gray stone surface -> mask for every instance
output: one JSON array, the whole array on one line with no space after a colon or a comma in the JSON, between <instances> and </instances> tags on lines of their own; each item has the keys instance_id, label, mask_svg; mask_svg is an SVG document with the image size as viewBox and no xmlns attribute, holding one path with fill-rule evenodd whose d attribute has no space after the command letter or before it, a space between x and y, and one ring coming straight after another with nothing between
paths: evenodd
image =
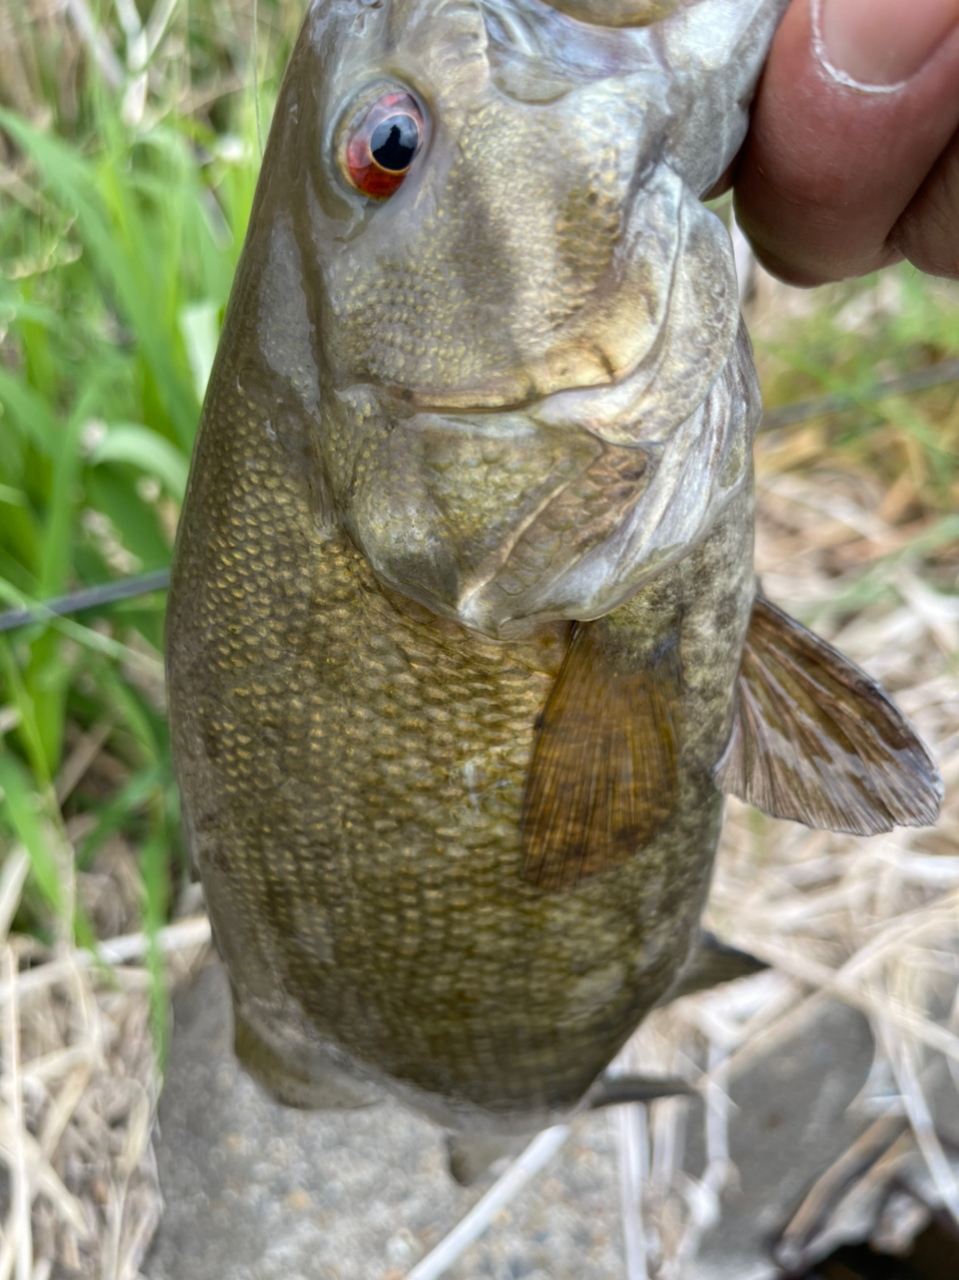
<instances>
[{"instance_id":1,"label":"gray stone surface","mask_svg":"<svg viewBox=\"0 0 959 1280\"><path fill-rule=\"evenodd\" d=\"M702 1237L697 1261L690 1267L690 1280L764 1280L781 1275L773 1260L773 1247L815 1180L840 1157L875 1118L851 1106L861 1091L874 1057L874 1042L867 1020L851 1007L832 1001L824 1003L796 1032L733 1081L729 1093L735 1110L729 1126L729 1155L738 1173L722 1196L722 1214L718 1223ZM697 1176L704 1166L700 1127L690 1126L687 1148L687 1169Z\"/></svg>"},{"instance_id":2,"label":"gray stone surface","mask_svg":"<svg viewBox=\"0 0 959 1280\"><path fill-rule=\"evenodd\" d=\"M443 1135L436 1127L389 1102L359 1111L305 1114L275 1105L240 1069L232 1054L232 1028L225 971L215 964L176 1000L172 1058L160 1110L159 1168L167 1209L145 1271L150 1280L397 1280L458 1221L489 1183L463 1190L448 1177ZM723 1197L723 1217L705 1236L684 1280L766 1280L780 1274L772 1259L772 1246L813 1182L871 1121L851 1105L866 1079L874 1048L866 1020L848 1007L832 1002L733 1082L730 1154L738 1172ZM578 1119L567 1144L449 1273L456 1280L490 1277L501 1280L620 1280L624 1273L616 1141L605 1114ZM704 1166L697 1103L687 1128L687 1170L697 1176Z\"/></svg>"},{"instance_id":3,"label":"gray stone surface","mask_svg":"<svg viewBox=\"0 0 959 1280\"><path fill-rule=\"evenodd\" d=\"M487 1186L461 1189L447 1176L444 1137L438 1128L388 1102L362 1110L338 1113L304 1113L277 1106L242 1072L232 1054L232 1025L225 972L218 964L205 969L193 987L178 997L169 1072L160 1108L159 1169L167 1209L144 1272L154 1280L397 1280L460 1219ZM592 1115L577 1122L568 1144L449 1274L462 1280L488 1276L503 1280L614 1280L624 1274L615 1145L606 1116Z\"/></svg>"}]
</instances>

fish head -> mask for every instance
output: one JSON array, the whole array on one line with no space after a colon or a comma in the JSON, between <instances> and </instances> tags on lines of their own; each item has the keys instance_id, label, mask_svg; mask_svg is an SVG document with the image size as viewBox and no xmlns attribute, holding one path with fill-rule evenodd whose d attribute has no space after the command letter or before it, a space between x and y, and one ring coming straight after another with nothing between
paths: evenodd
<instances>
[{"instance_id":1,"label":"fish head","mask_svg":"<svg viewBox=\"0 0 959 1280\"><path fill-rule=\"evenodd\" d=\"M238 287L257 318L257 346L305 409L327 509L340 519L386 584L493 636L545 618L597 616L638 588L637 564L657 564L703 535L718 511L712 482L682 531L662 520L663 488L695 483L686 461L695 444L722 494L744 470L743 449L728 457L745 418L729 407L682 433L737 348L739 321L735 271L726 231L700 201L730 163L744 135L749 96L782 0L562 0L317 0L308 14L281 91L241 270L250 287ZM548 507L550 551L516 550ZM568 546L552 526L576 523L575 504L591 510ZM640 528L655 529L656 555L637 545Z\"/></svg>"}]
</instances>

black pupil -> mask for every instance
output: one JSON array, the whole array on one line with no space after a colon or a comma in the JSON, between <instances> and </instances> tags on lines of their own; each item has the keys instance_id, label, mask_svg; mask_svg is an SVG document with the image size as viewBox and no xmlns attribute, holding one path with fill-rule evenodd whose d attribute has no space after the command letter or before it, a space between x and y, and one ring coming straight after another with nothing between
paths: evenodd
<instances>
[{"instance_id":1,"label":"black pupil","mask_svg":"<svg viewBox=\"0 0 959 1280\"><path fill-rule=\"evenodd\" d=\"M402 172L408 168L415 153L418 142L418 127L416 121L408 114L396 114L383 121L374 129L370 141L370 149L372 157L380 168L392 172Z\"/></svg>"}]
</instances>

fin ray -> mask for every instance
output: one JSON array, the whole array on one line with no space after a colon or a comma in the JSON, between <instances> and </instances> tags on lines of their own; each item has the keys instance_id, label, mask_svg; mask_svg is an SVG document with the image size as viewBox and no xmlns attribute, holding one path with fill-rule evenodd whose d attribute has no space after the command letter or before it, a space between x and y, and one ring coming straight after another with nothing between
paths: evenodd
<instances>
[{"instance_id":1,"label":"fin ray","mask_svg":"<svg viewBox=\"0 0 959 1280\"><path fill-rule=\"evenodd\" d=\"M446 1136L447 1158L449 1173L456 1182L463 1186L470 1186L486 1174L493 1163L505 1157L515 1158L532 1135L510 1135L448 1132Z\"/></svg>"},{"instance_id":2,"label":"fin ray","mask_svg":"<svg viewBox=\"0 0 959 1280\"><path fill-rule=\"evenodd\" d=\"M718 786L771 816L796 820L809 826L858 835L870 835L891 830L894 825L927 825L937 820L943 784L934 761L911 725L875 680L760 595L755 601L738 682L738 709L730 742L713 775Z\"/></svg>"},{"instance_id":3,"label":"fin ray","mask_svg":"<svg viewBox=\"0 0 959 1280\"><path fill-rule=\"evenodd\" d=\"M577 625L537 732L523 805L523 876L539 888L562 890L572 888L583 879L623 863L652 838L673 810L677 786L678 727L677 720L681 683L678 642L672 638L635 671L612 659L604 649L601 623Z\"/></svg>"},{"instance_id":4,"label":"fin ray","mask_svg":"<svg viewBox=\"0 0 959 1280\"><path fill-rule=\"evenodd\" d=\"M597 1080L588 1096L588 1105L591 1110L612 1106L636 1103L648 1103L660 1098L677 1097L698 1097L698 1091L687 1081L679 1077L649 1077L631 1074L618 1075L604 1074Z\"/></svg>"}]
</instances>

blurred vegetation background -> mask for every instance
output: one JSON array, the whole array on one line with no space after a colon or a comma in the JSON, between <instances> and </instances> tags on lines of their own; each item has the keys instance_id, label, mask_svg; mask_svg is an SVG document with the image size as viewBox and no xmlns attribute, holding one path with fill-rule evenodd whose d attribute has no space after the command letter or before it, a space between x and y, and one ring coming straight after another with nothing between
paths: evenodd
<instances>
[{"instance_id":1,"label":"blurred vegetation background","mask_svg":"<svg viewBox=\"0 0 959 1280\"><path fill-rule=\"evenodd\" d=\"M282 70L303 14L304 0L207 0L0 0L0 609L168 566L202 398L260 166L252 70L256 58L264 139ZM0 634L0 857L24 847L31 872L14 924L44 943L91 940L145 926L152 934L173 912L186 879L163 704L162 649L164 593L156 593ZM866 393L878 381L959 356L957 289L902 267L875 278L800 295L761 289L748 306L768 405L842 390L855 407L767 433L760 446L760 468L842 471L873 487L883 520L903 533L889 556L907 557L942 590L955 593L959 558L959 403L955 384L871 402ZM843 584L842 608L852 609L893 589L881 556ZM96 872L107 855L125 862L128 894L108 907Z\"/></svg>"},{"instance_id":2,"label":"blurred vegetation background","mask_svg":"<svg viewBox=\"0 0 959 1280\"><path fill-rule=\"evenodd\" d=\"M301 0L49 0L0 0L0 609L168 566L203 394L260 167L252 72L256 50L264 131L302 12ZM147 926L151 934L170 916L186 878L164 711L162 664L164 592L0 634L0 857L25 847L31 872L13 926L45 942L90 940ZM103 893L104 873L125 891Z\"/></svg>"}]
</instances>

